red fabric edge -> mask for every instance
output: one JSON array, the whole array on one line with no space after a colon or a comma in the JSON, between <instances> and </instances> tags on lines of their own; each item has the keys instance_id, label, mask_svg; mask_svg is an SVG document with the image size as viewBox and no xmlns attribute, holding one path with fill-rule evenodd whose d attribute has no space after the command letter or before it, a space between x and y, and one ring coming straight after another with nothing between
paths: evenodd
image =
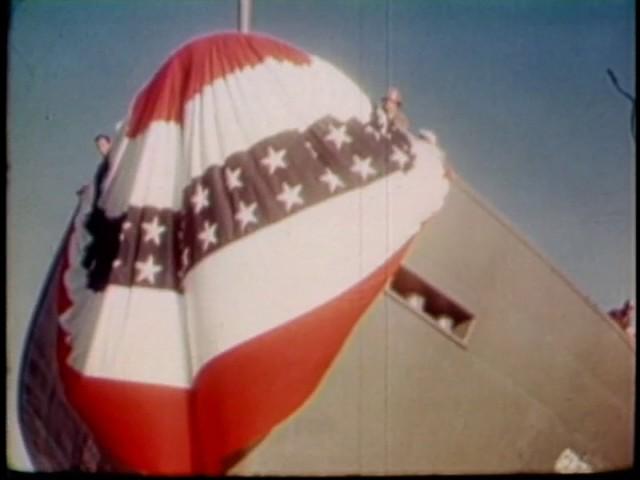
<instances>
[{"instance_id":1,"label":"red fabric edge","mask_svg":"<svg viewBox=\"0 0 640 480\"><path fill-rule=\"evenodd\" d=\"M174 53L170 57L138 95L134 101L127 135L132 138L140 134L154 121L161 120L181 123L184 105L205 87L217 79L228 75L247 67L254 66L270 58L298 65L310 63L310 57L305 53L285 43L270 37L252 34L226 33L208 36L191 41Z\"/></svg>"}]
</instances>

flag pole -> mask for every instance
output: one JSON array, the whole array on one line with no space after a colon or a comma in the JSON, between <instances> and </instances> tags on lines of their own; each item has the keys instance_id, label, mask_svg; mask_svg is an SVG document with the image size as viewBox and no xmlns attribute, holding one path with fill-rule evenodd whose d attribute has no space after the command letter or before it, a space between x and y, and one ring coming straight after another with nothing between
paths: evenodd
<instances>
[{"instance_id":1,"label":"flag pole","mask_svg":"<svg viewBox=\"0 0 640 480\"><path fill-rule=\"evenodd\" d=\"M252 6L252 0L238 0L238 30L242 33L249 33L251 28Z\"/></svg>"}]
</instances>

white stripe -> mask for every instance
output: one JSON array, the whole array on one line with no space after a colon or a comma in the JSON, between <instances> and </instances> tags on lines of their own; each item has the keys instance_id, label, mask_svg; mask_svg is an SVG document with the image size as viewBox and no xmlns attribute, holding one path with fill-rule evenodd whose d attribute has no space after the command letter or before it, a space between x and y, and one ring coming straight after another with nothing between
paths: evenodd
<instances>
[{"instance_id":1,"label":"white stripe","mask_svg":"<svg viewBox=\"0 0 640 480\"><path fill-rule=\"evenodd\" d=\"M359 282L384 262L414 234L425 219L439 209L448 189L439 153L433 146L420 142L414 145L419 157L414 169L407 173L397 172L362 189L339 195L230 244L202 262L187 275L183 300L173 292L139 288L109 287L104 298L92 300L74 324L74 365L88 374L110 378L183 386L202 365L216 355L325 303ZM95 322L88 320L93 314Z\"/></svg>"},{"instance_id":2,"label":"white stripe","mask_svg":"<svg viewBox=\"0 0 640 480\"><path fill-rule=\"evenodd\" d=\"M182 387L188 386L192 378L190 352L186 338L183 308L183 297L175 292L145 288L130 288L110 285L104 292L97 294L88 291L74 310L75 323L67 322L67 328L71 333L72 353L68 360L73 367L87 375L92 376Z\"/></svg>"},{"instance_id":3,"label":"white stripe","mask_svg":"<svg viewBox=\"0 0 640 480\"><path fill-rule=\"evenodd\" d=\"M365 122L369 119L370 101L352 81L328 63L314 57L310 65L300 66L269 59L259 65L217 80L205 88L185 105L184 128L184 152L193 176L201 175L205 168L213 164L221 165L227 156L242 150L267 137L286 130L303 130L322 117L329 114L344 122L354 116Z\"/></svg>"},{"instance_id":4,"label":"white stripe","mask_svg":"<svg viewBox=\"0 0 640 480\"><path fill-rule=\"evenodd\" d=\"M110 173L105 180L101 198L99 204L112 217L118 216L130 206L154 206L158 208L180 209L182 201L182 191L190 180L189 165L185 162L182 154L181 141L182 130L175 124L162 121L155 121L144 134L133 139L123 136L115 146L112 153Z\"/></svg>"},{"instance_id":5,"label":"white stripe","mask_svg":"<svg viewBox=\"0 0 640 480\"><path fill-rule=\"evenodd\" d=\"M135 206L152 205L156 207L178 209L181 205L181 191L192 178L199 176L211 165L222 165L229 155L246 150L260 140L287 130L303 130L322 117L330 114L342 122L354 117L364 122L368 121L371 108L369 99L347 76L325 61L312 56L312 64L302 66L270 59L254 67L249 67L214 81L188 102L184 108L183 126L171 122L155 121L140 135L133 139L125 137L118 139L113 148L112 158L114 174L107 178L102 203L112 217L123 212L127 205Z\"/></svg>"},{"instance_id":6,"label":"white stripe","mask_svg":"<svg viewBox=\"0 0 640 480\"><path fill-rule=\"evenodd\" d=\"M129 288L111 285L103 292L97 294L87 288L87 274L80 264L91 238L84 227L95 193L92 183L81 196L78 213L75 218L66 253L70 264L62 279L72 303L71 307L61 315L60 324L69 335L72 348L68 363L85 375L116 379L133 379L141 382L185 387L190 384L192 377L190 350L187 339L184 309L184 297L176 292L146 288Z\"/></svg>"}]
</instances>

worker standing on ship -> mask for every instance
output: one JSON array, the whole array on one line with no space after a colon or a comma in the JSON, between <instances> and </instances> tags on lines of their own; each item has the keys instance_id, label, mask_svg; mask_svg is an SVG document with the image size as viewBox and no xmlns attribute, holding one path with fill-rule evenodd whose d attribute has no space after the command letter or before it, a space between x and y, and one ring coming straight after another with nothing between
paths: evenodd
<instances>
[{"instance_id":1,"label":"worker standing on ship","mask_svg":"<svg viewBox=\"0 0 640 480\"><path fill-rule=\"evenodd\" d=\"M632 321L634 310L634 305L630 300L626 300L622 306L622 307L610 310L608 313L612 319L619 327L625 331L629 338L635 341L635 322Z\"/></svg>"},{"instance_id":2,"label":"worker standing on ship","mask_svg":"<svg viewBox=\"0 0 640 480\"><path fill-rule=\"evenodd\" d=\"M409 130L410 124L408 119L402 109L403 103L402 96L398 88L390 86L385 96L381 98L382 103L382 107L390 123L400 130Z\"/></svg>"},{"instance_id":3,"label":"worker standing on ship","mask_svg":"<svg viewBox=\"0 0 640 480\"><path fill-rule=\"evenodd\" d=\"M97 149L100 154L100 164L94 177L94 185L97 199L101 184L109 170L109 154L111 147L111 139L108 135L100 133L94 138L94 142ZM89 185L84 185L75 193L79 196L84 195L87 191Z\"/></svg>"},{"instance_id":4,"label":"worker standing on ship","mask_svg":"<svg viewBox=\"0 0 640 480\"><path fill-rule=\"evenodd\" d=\"M96 192L95 197L97 199L101 191L101 186L109 170L110 162L109 155L111 148L111 138L105 134L99 134L93 139L96 147L101 156L101 162L94 178Z\"/></svg>"}]
</instances>

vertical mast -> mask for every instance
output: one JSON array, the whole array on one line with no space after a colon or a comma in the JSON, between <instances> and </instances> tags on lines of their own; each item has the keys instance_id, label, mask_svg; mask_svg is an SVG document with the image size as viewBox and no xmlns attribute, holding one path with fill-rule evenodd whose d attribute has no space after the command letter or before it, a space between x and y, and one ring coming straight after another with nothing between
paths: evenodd
<instances>
[{"instance_id":1,"label":"vertical mast","mask_svg":"<svg viewBox=\"0 0 640 480\"><path fill-rule=\"evenodd\" d=\"M251 28L252 6L252 0L238 0L238 30L242 33L249 33Z\"/></svg>"}]
</instances>

